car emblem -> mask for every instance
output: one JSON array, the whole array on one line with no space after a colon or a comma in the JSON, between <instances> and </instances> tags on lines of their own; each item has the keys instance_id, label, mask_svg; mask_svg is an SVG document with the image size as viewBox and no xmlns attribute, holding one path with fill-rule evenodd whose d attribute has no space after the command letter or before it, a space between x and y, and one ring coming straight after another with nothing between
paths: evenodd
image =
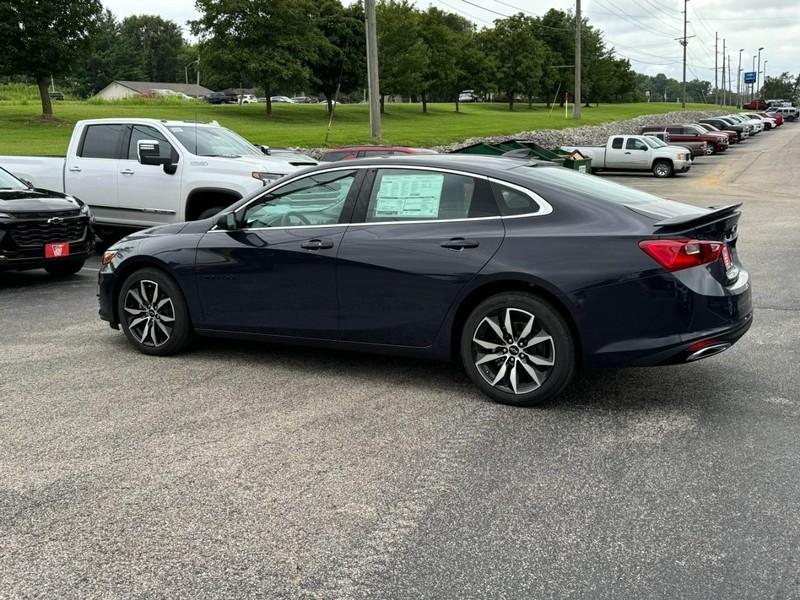
<instances>
[{"instance_id":1,"label":"car emblem","mask_svg":"<svg viewBox=\"0 0 800 600\"><path fill-rule=\"evenodd\" d=\"M49 224L59 224L63 223L64 219L60 217L52 217L47 220L48 225Z\"/></svg>"}]
</instances>

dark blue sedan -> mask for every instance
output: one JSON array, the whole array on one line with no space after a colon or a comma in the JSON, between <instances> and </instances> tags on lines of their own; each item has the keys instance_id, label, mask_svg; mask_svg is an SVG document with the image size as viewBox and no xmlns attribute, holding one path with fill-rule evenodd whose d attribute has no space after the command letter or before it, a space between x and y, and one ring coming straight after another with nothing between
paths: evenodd
<instances>
[{"instance_id":1,"label":"dark blue sedan","mask_svg":"<svg viewBox=\"0 0 800 600\"><path fill-rule=\"evenodd\" d=\"M652 366L688 362L720 353L740 338L752 324L750 281L737 256L738 204L707 209L678 203L553 165L512 159L448 155L364 160L315 167L275 182L210 219L153 228L127 237L107 250L99 276L101 317L123 331L132 345L145 354L168 355L187 348L193 334L254 339L461 361L474 383L495 401L530 406L560 393L580 367Z\"/></svg>"}]
</instances>

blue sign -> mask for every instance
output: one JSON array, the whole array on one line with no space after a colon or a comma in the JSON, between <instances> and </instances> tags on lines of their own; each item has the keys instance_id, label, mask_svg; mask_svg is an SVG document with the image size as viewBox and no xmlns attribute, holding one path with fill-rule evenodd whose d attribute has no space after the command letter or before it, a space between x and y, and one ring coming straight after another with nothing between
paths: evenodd
<instances>
[{"instance_id":1,"label":"blue sign","mask_svg":"<svg viewBox=\"0 0 800 600\"><path fill-rule=\"evenodd\" d=\"M757 77L756 72L745 72L744 75L744 83L755 83Z\"/></svg>"}]
</instances>

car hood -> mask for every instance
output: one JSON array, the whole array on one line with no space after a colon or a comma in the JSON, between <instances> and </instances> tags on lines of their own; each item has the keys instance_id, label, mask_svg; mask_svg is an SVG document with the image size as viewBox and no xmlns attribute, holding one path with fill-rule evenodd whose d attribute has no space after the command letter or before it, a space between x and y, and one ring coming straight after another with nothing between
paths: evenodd
<instances>
[{"instance_id":1,"label":"car hood","mask_svg":"<svg viewBox=\"0 0 800 600\"><path fill-rule=\"evenodd\" d=\"M318 164L315 160L308 158L304 158L292 156L284 157L278 156L243 155L235 158L221 157L208 157L207 160L222 161L233 163L246 168L252 171L256 171L285 174L291 173L301 168Z\"/></svg>"},{"instance_id":2,"label":"car hood","mask_svg":"<svg viewBox=\"0 0 800 600\"><path fill-rule=\"evenodd\" d=\"M26 189L24 190L0 190L0 212L11 213L22 212L26 213L37 212L57 212L71 210L79 210L81 206L80 202L70 196L56 192L38 189Z\"/></svg>"}]
</instances>

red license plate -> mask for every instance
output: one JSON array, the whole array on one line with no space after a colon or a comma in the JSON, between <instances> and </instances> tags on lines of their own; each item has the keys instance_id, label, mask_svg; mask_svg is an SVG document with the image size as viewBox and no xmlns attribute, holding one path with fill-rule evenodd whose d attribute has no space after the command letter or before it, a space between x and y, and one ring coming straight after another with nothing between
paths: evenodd
<instances>
[{"instance_id":1,"label":"red license plate","mask_svg":"<svg viewBox=\"0 0 800 600\"><path fill-rule=\"evenodd\" d=\"M727 245L723 245L722 251L721 253L725 269L728 270L732 267L732 260L731 255L729 249Z\"/></svg>"},{"instance_id":2,"label":"red license plate","mask_svg":"<svg viewBox=\"0 0 800 600\"><path fill-rule=\"evenodd\" d=\"M69 251L70 251L68 242L61 243L47 243L45 246L45 258L59 258L69 256Z\"/></svg>"}]
</instances>

